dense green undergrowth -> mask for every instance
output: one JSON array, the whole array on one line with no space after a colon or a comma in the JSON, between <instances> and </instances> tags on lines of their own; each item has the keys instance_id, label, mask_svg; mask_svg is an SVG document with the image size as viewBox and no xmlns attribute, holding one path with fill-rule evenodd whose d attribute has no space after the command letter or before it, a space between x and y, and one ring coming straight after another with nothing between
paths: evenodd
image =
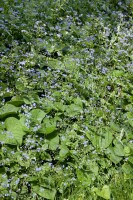
<instances>
[{"instance_id":1,"label":"dense green undergrowth","mask_svg":"<svg viewBox=\"0 0 133 200\"><path fill-rule=\"evenodd\" d=\"M133 12L133 3L129 0L126 1L98 0L89 1L85 0L50 0L52 1L34 0L2 0L0 7L0 21L1 25L0 54L1 61L0 72L0 183L0 199L5 200L12 199L21 200L40 200L44 199L57 200L98 200L102 199L119 200L133 200L133 101L133 20L132 16Z\"/></svg>"}]
</instances>

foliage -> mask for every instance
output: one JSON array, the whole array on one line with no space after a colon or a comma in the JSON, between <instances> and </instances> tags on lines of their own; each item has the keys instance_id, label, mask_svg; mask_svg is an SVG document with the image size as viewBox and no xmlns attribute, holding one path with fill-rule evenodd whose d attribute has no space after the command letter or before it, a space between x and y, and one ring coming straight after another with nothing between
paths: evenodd
<instances>
[{"instance_id":1,"label":"foliage","mask_svg":"<svg viewBox=\"0 0 133 200\"><path fill-rule=\"evenodd\" d=\"M74 0L57 0L53 1L33 0L3 0L0 9L1 29L0 56L1 60L0 75L0 163L0 199L16 199L39 200L43 199L58 200L82 200L86 199L91 200L110 199L115 200L120 199L124 200L129 199L133 199L133 136L132 132L133 126L133 51L132 47L133 31L133 5L131 0L120 1L116 0L99 1L95 0L86 1Z\"/></svg>"}]
</instances>

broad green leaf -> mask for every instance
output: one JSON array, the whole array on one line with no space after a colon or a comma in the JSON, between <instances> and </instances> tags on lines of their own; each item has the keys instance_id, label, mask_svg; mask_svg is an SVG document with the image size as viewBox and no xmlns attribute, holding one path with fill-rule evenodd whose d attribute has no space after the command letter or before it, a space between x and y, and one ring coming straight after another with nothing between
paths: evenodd
<instances>
[{"instance_id":1,"label":"broad green leaf","mask_svg":"<svg viewBox=\"0 0 133 200\"><path fill-rule=\"evenodd\" d=\"M43 121L41 128L39 130L40 133L45 134L49 134L56 130L56 121L53 119L51 119L45 118Z\"/></svg>"},{"instance_id":2,"label":"broad green leaf","mask_svg":"<svg viewBox=\"0 0 133 200\"><path fill-rule=\"evenodd\" d=\"M62 145L61 144L60 149L59 155L61 159L64 159L67 155L69 152L69 150L66 145Z\"/></svg>"},{"instance_id":3,"label":"broad green leaf","mask_svg":"<svg viewBox=\"0 0 133 200\"><path fill-rule=\"evenodd\" d=\"M12 97L11 101L7 103L14 105L15 106L22 106L20 105L24 104L24 102L23 97L19 96L15 96L13 97Z\"/></svg>"},{"instance_id":4,"label":"broad green leaf","mask_svg":"<svg viewBox=\"0 0 133 200\"><path fill-rule=\"evenodd\" d=\"M16 89L20 91L24 91L25 89L25 85L23 81L24 80L17 80L16 84L15 85Z\"/></svg>"},{"instance_id":5,"label":"broad green leaf","mask_svg":"<svg viewBox=\"0 0 133 200\"><path fill-rule=\"evenodd\" d=\"M31 104L31 100L30 97L24 97L24 100L25 104L31 105L29 104Z\"/></svg>"},{"instance_id":6,"label":"broad green leaf","mask_svg":"<svg viewBox=\"0 0 133 200\"><path fill-rule=\"evenodd\" d=\"M87 172L81 169L76 169L76 172L78 180L83 184L81 185L88 186L92 183L92 178L94 180L95 179L95 175L91 172Z\"/></svg>"},{"instance_id":7,"label":"broad green leaf","mask_svg":"<svg viewBox=\"0 0 133 200\"><path fill-rule=\"evenodd\" d=\"M14 105L9 104L5 104L4 106L0 108L0 118L2 118L6 117L10 115L17 114L17 113L19 109L19 108L14 106Z\"/></svg>"},{"instance_id":8,"label":"broad green leaf","mask_svg":"<svg viewBox=\"0 0 133 200\"><path fill-rule=\"evenodd\" d=\"M132 119L128 119L129 124L133 127L133 117Z\"/></svg>"},{"instance_id":9,"label":"broad green leaf","mask_svg":"<svg viewBox=\"0 0 133 200\"><path fill-rule=\"evenodd\" d=\"M53 160L52 159L49 153L48 153L44 151L45 152L42 152L40 156L42 160L49 161Z\"/></svg>"},{"instance_id":10,"label":"broad green leaf","mask_svg":"<svg viewBox=\"0 0 133 200\"><path fill-rule=\"evenodd\" d=\"M96 177L98 175L98 171L99 169L97 164L95 163L97 162L93 162L91 160L88 164L88 166L91 172L93 172Z\"/></svg>"},{"instance_id":11,"label":"broad green leaf","mask_svg":"<svg viewBox=\"0 0 133 200\"><path fill-rule=\"evenodd\" d=\"M120 70L113 70L113 75L116 77L122 77L124 73L124 71Z\"/></svg>"},{"instance_id":12,"label":"broad green leaf","mask_svg":"<svg viewBox=\"0 0 133 200\"><path fill-rule=\"evenodd\" d=\"M60 68L64 68L64 64L60 61L56 59L52 59L48 60L48 65L55 69L59 69L59 67L60 65Z\"/></svg>"},{"instance_id":13,"label":"broad green leaf","mask_svg":"<svg viewBox=\"0 0 133 200\"><path fill-rule=\"evenodd\" d=\"M131 153L130 147L129 146L125 146L124 149L124 156L129 156Z\"/></svg>"},{"instance_id":14,"label":"broad green leaf","mask_svg":"<svg viewBox=\"0 0 133 200\"><path fill-rule=\"evenodd\" d=\"M57 110L59 110L64 111L65 109L65 104L64 106L62 102L55 102L54 105Z\"/></svg>"},{"instance_id":15,"label":"broad green leaf","mask_svg":"<svg viewBox=\"0 0 133 200\"><path fill-rule=\"evenodd\" d=\"M108 146L112 143L113 137L112 131L111 133L110 130L106 129L108 130L105 129L102 133L99 131L100 132L99 135L96 134L92 132L86 132L86 135L88 138L92 143L95 148L106 149L104 148L110 147Z\"/></svg>"},{"instance_id":16,"label":"broad green leaf","mask_svg":"<svg viewBox=\"0 0 133 200\"><path fill-rule=\"evenodd\" d=\"M43 104L43 108L46 113L49 113L54 107L54 105L52 101L45 101Z\"/></svg>"},{"instance_id":17,"label":"broad green leaf","mask_svg":"<svg viewBox=\"0 0 133 200\"><path fill-rule=\"evenodd\" d=\"M40 109L34 109L30 112L31 114L31 119L32 121L37 123L41 123L43 119L46 115L46 113Z\"/></svg>"},{"instance_id":18,"label":"broad green leaf","mask_svg":"<svg viewBox=\"0 0 133 200\"><path fill-rule=\"evenodd\" d=\"M133 163L133 156L129 156L128 162L129 161L132 165Z\"/></svg>"},{"instance_id":19,"label":"broad green leaf","mask_svg":"<svg viewBox=\"0 0 133 200\"><path fill-rule=\"evenodd\" d=\"M124 149L123 145L119 142L117 140L117 144L116 142L114 148L113 146L114 152L114 154L118 156L124 156Z\"/></svg>"},{"instance_id":20,"label":"broad green leaf","mask_svg":"<svg viewBox=\"0 0 133 200\"><path fill-rule=\"evenodd\" d=\"M110 199L110 193L111 195L110 189L108 185L104 185L102 189L102 190L97 189L99 188L93 188L93 192L97 193L96 194L104 199L108 199L106 200Z\"/></svg>"},{"instance_id":21,"label":"broad green leaf","mask_svg":"<svg viewBox=\"0 0 133 200\"><path fill-rule=\"evenodd\" d=\"M55 182L52 176L47 176L49 177L44 177L41 179L40 186L45 187L43 188L51 189L55 187ZM46 171L46 169L50 169L50 167L49 163L46 163L43 165L42 172L43 170Z\"/></svg>"},{"instance_id":22,"label":"broad green leaf","mask_svg":"<svg viewBox=\"0 0 133 200\"><path fill-rule=\"evenodd\" d=\"M114 131L119 132L120 128L121 127L117 124L113 122L110 122L110 128Z\"/></svg>"},{"instance_id":23,"label":"broad green leaf","mask_svg":"<svg viewBox=\"0 0 133 200\"><path fill-rule=\"evenodd\" d=\"M133 177L133 169L131 165L127 163L126 163L122 165L122 170L123 170L125 174L132 174L132 179Z\"/></svg>"},{"instance_id":24,"label":"broad green leaf","mask_svg":"<svg viewBox=\"0 0 133 200\"><path fill-rule=\"evenodd\" d=\"M17 119L13 117L10 117L6 119L5 122L5 127L7 131L6 130L4 134L0 133L1 138L1 142L2 141L7 144L19 145L23 144L22 143L23 136L27 133L23 131L23 128L20 121Z\"/></svg>"},{"instance_id":25,"label":"broad green leaf","mask_svg":"<svg viewBox=\"0 0 133 200\"><path fill-rule=\"evenodd\" d=\"M76 104L72 104L68 106L66 106L66 115L71 116L69 117L73 117L82 113L83 112L82 107Z\"/></svg>"},{"instance_id":26,"label":"broad green leaf","mask_svg":"<svg viewBox=\"0 0 133 200\"><path fill-rule=\"evenodd\" d=\"M49 142L49 149L54 150L56 150L58 148L59 144L59 136L57 134L56 136L50 139Z\"/></svg>"},{"instance_id":27,"label":"broad green leaf","mask_svg":"<svg viewBox=\"0 0 133 200\"><path fill-rule=\"evenodd\" d=\"M133 127L133 113L129 112L126 113L128 114L126 114L128 119L129 120L127 120L132 127Z\"/></svg>"},{"instance_id":28,"label":"broad green leaf","mask_svg":"<svg viewBox=\"0 0 133 200\"><path fill-rule=\"evenodd\" d=\"M48 189L38 185L33 185L32 188L33 192L34 192L40 196L47 199L52 200L54 200L56 192L57 191L53 188L54 189Z\"/></svg>"},{"instance_id":29,"label":"broad green leaf","mask_svg":"<svg viewBox=\"0 0 133 200\"><path fill-rule=\"evenodd\" d=\"M81 109L83 105L82 100L82 99L78 97L79 98L75 98L74 100L74 104L75 104L81 107Z\"/></svg>"},{"instance_id":30,"label":"broad green leaf","mask_svg":"<svg viewBox=\"0 0 133 200\"><path fill-rule=\"evenodd\" d=\"M118 164L122 159L122 157L116 155L114 151L114 148L112 147L108 147L106 152L104 152L108 154L107 155L112 162L116 164Z\"/></svg>"},{"instance_id":31,"label":"broad green leaf","mask_svg":"<svg viewBox=\"0 0 133 200\"><path fill-rule=\"evenodd\" d=\"M20 116L20 120L19 120L22 126L23 130L23 131L27 132L31 132L30 127L29 129L26 125L26 116L22 114L18 115Z\"/></svg>"}]
</instances>

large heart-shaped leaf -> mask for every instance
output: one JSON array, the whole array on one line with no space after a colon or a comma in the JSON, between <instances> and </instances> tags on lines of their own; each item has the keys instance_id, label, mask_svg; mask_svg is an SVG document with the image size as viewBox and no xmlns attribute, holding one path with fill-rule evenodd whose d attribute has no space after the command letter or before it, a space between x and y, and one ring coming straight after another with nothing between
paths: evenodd
<instances>
[{"instance_id":1,"label":"large heart-shaped leaf","mask_svg":"<svg viewBox=\"0 0 133 200\"><path fill-rule=\"evenodd\" d=\"M54 150L56 150L58 148L59 144L59 136L57 134L51 133L53 134L49 134L47 138L49 143L49 149ZM52 137L49 137L50 136Z\"/></svg>"},{"instance_id":2,"label":"large heart-shaped leaf","mask_svg":"<svg viewBox=\"0 0 133 200\"><path fill-rule=\"evenodd\" d=\"M86 132L86 135L92 143L95 148L105 149L105 148L109 147L109 146L112 142L113 138L113 135L111 131L107 129L106 129L101 133L100 129L99 132L100 133Z\"/></svg>"},{"instance_id":3,"label":"large heart-shaped leaf","mask_svg":"<svg viewBox=\"0 0 133 200\"><path fill-rule=\"evenodd\" d=\"M14 106L14 105L9 104L5 104L4 106L0 108L0 118L3 118L10 115L17 114L17 112L19 109L19 108Z\"/></svg>"},{"instance_id":4,"label":"large heart-shaped leaf","mask_svg":"<svg viewBox=\"0 0 133 200\"><path fill-rule=\"evenodd\" d=\"M65 158L69 152L69 150L66 145L61 145L60 148L61 148L59 154L59 155L61 159L61 160Z\"/></svg>"},{"instance_id":5,"label":"large heart-shaped leaf","mask_svg":"<svg viewBox=\"0 0 133 200\"><path fill-rule=\"evenodd\" d=\"M12 97L11 101L9 103L15 106L20 106L25 103L24 102L24 101L22 96L16 96Z\"/></svg>"},{"instance_id":6,"label":"large heart-shaped leaf","mask_svg":"<svg viewBox=\"0 0 133 200\"><path fill-rule=\"evenodd\" d=\"M41 128L39 130L40 133L45 134L49 134L56 130L56 121L53 119L51 119L45 118L43 121Z\"/></svg>"},{"instance_id":7,"label":"large heart-shaped leaf","mask_svg":"<svg viewBox=\"0 0 133 200\"><path fill-rule=\"evenodd\" d=\"M81 106L77 104L72 104L68 106L66 106L66 115L72 117L73 117L82 113L83 111Z\"/></svg>"},{"instance_id":8,"label":"large heart-shaped leaf","mask_svg":"<svg viewBox=\"0 0 133 200\"><path fill-rule=\"evenodd\" d=\"M31 120L34 122L39 123L37 122L41 123L41 122L45 116L46 114L43 110L39 109L34 109L30 112L31 114Z\"/></svg>"},{"instance_id":9,"label":"large heart-shaped leaf","mask_svg":"<svg viewBox=\"0 0 133 200\"><path fill-rule=\"evenodd\" d=\"M118 141L116 141L115 144L114 149L113 147L115 155L120 156L124 156L124 148L122 144Z\"/></svg>"},{"instance_id":10,"label":"large heart-shaped leaf","mask_svg":"<svg viewBox=\"0 0 133 200\"><path fill-rule=\"evenodd\" d=\"M2 133L0 133L0 135L1 141L7 144L17 145L21 145L22 143L23 136L27 133L23 131L23 128L20 121L17 119L13 117L10 117L5 120L5 125L6 131Z\"/></svg>"}]
</instances>

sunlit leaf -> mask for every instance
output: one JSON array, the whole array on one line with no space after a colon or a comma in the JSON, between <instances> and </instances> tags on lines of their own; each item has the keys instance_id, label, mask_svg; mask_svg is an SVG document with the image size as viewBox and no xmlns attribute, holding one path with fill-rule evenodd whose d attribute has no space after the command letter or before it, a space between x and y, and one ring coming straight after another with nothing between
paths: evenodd
<instances>
[{"instance_id":1,"label":"sunlit leaf","mask_svg":"<svg viewBox=\"0 0 133 200\"><path fill-rule=\"evenodd\" d=\"M64 159L69 152L69 150L66 145L62 145L61 144L60 149L59 155L61 159Z\"/></svg>"},{"instance_id":2,"label":"sunlit leaf","mask_svg":"<svg viewBox=\"0 0 133 200\"><path fill-rule=\"evenodd\" d=\"M30 112L31 114L31 119L32 121L37 123L41 123L46 114L43 110L39 109L34 109Z\"/></svg>"},{"instance_id":3,"label":"sunlit leaf","mask_svg":"<svg viewBox=\"0 0 133 200\"><path fill-rule=\"evenodd\" d=\"M71 105L66 107L66 115L70 116L71 117L77 116L78 115L82 113L82 107L79 105L75 104L71 104Z\"/></svg>"},{"instance_id":4,"label":"sunlit leaf","mask_svg":"<svg viewBox=\"0 0 133 200\"><path fill-rule=\"evenodd\" d=\"M49 134L56 130L56 121L53 119L51 119L45 118L43 121L41 128L40 127L39 132L45 134Z\"/></svg>"},{"instance_id":5,"label":"sunlit leaf","mask_svg":"<svg viewBox=\"0 0 133 200\"><path fill-rule=\"evenodd\" d=\"M2 141L7 144L19 145L23 144L22 143L23 136L27 133L23 131L23 128L19 120L13 117L10 117L6 119L5 122L5 127L7 131L6 131L2 134L1 132L1 141Z\"/></svg>"},{"instance_id":6,"label":"sunlit leaf","mask_svg":"<svg viewBox=\"0 0 133 200\"><path fill-rule=\"evenodd\" d=\"M0 108L0 118L3 118L10 115L17 114L17 113L19 109L19 108L14 106L14 105L9 104L5 104L4 106Z\"/></svg>"},{"instance_id":7,"label":"sunlit leaf","mask_svg":"<svg viewBox=\"0 0 133 200\"><path fill-rule=\"evenodd\" d=\"M56 150L58 148L59 144L59 136L57 135L54 137L49 139L49 149L54 150Z\"/></svg>"},{"instance_id":8,"label":"sunlit leaf","mask_svg":"<svg viewBox=\"0 0 133 200\"><path fill-rule=\"evenodd\" d=\"M102 190L97 189L99 188L93 188L93 191L97 193L96 194L104 199L110 199L110 193L111 195L110 189L108 185L104 185L102 189Z\"/></svg>"},{"instance_id":9,"label":"sunlit leaf","mask_svg":"<svg viewBox=\"0 0 133 200\"><path fill-rule=\"evenodd\" d=\"M111 131L107 129L105 129L102 133L99 131L101 135L97 135L97 133L95 134L90 132L86 132L86 135L90 141L91 141L94 146L94 147L104 149L108 147L111 143L113 139L113 135Z\"/></svg>"},{"instance_id":10,"label":"sunlit leaf","mask_svg":"<svg viewBox=\"0 0 133 200\"><path fill-rule=\"evenodd\" d=\"M54 200L56 192L56 190L54 189L48 189L38 185L33 185L32 188L34 192L40 196L50 200Z\"/></svg>"},{"instance_id":11,"label":"sunlit leaf","mask_svg":"<svg viewBox=\"0 0 133 200\"><path fill-rule=\"evenodd\" d=\"M114 149L113 147L108 147L107 151L107 155L112 162L116 164L118 164L122 159L123 158L115 154Z\"/></svg>"}]
</instances>

